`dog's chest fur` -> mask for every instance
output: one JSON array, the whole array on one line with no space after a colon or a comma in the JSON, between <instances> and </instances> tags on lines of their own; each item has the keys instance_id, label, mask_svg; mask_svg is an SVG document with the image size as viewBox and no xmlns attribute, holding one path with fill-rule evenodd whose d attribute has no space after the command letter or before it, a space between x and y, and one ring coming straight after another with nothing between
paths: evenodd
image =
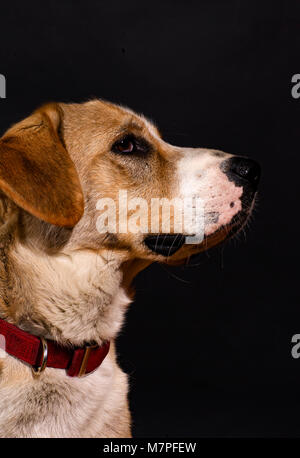
<instances>
[{"instance_id":1,"label":"dog's chest fur","mask_svg":"<svg viewBox=\"0 0 300 458\"><path fill-rule=\"evenodd\" d=\"M0 415L0 437L130 437L130 416L127 404L127 377L118 367L114 359L114 355L110 354L96 372L83 379L67 379L64 370L49 369L37 379L33 378L30 370L11 358L4 364L1 376L0 391L1 410Z\"/></svg>"},{"instance_id":2,"label":"dog's chest fur","mask_svg":"<svg viewBox=\"0 0 300 458\"><path fill-rule=\"evenodd\" d=\"M26 331L66 344L82 345L94 341L100 344L106 339L113 342L122 324L126 307L130 302L121 286L120 260L108 252L100 254L83 250L70 252L66 250L58 255L48 255L18 242L11 251L7 263L6 269L9 273L7 287L5 294L8 306L1 306L1 316L16 324ZM64 370L50 369L38 377L33 377L29 367L9 356L0 360L0 437L128 437L130 433L130 417L127 405L127 378L116 364L114 344L112 344L109 354L102 364L94 373L83 379L68 377Z\"/></svg>"}]
</instances>

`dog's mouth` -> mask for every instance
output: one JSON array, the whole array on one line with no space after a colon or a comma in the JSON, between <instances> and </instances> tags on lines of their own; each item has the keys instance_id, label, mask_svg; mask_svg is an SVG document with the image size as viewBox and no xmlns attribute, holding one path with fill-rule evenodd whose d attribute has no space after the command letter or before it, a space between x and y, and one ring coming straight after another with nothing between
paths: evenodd
<instances>
[{"instance_id":1,"label":"dog's mouth","mask_svg":"<svg viewBox=\"0 0 300 458\"><path fill-rule=\"evenodd\" d=\"M243 209L234 216L229 224L220 227L214 232L208 235L204 235L202 243L195 243L195 247L190 241L189 249L202 251L201 246L206 250L231 238L239 232L245 225L252 211L255 201L255 194L253 194L248 198L247 202L243 202ZM179 233L170 234L166 233L158 233L149 235L144 238L144 243L147 247L150 250L154 253L161 255L165 257L169 257L173 255L183 247L187 243L186 235Z\"/></svg>"},{"instance_id":2,"label":"dog's mouth","mask_svg":"<svg viewBox=\"0 0 300 458\"><path fill-rule=\"evenodd\" d=\"M167 257L172 255L178 251L185 243L185 236L182 234L157 234L153 235L147 236L144 240L145 245L153 252Z\"/></svg>"},{"instance_id":3,"label":"dog's mouth","mask_svg":"<svg viewBox=\"0 0 300 458\"><path fill-rule=\"evenodd\" d=\"M165 257L169 257L176 253L186 242L186 236L182 234L164 234L153 234L145 237L144 244L154 253L161 255ZM231 238L239 232L246 222L249 216L248 212L241 211L239 214L234 217L230 224L221 227L213 233L204 237L206 250L213 246ZM194 246L199 248L199 243Z\"/></svg>"}]
</instances>

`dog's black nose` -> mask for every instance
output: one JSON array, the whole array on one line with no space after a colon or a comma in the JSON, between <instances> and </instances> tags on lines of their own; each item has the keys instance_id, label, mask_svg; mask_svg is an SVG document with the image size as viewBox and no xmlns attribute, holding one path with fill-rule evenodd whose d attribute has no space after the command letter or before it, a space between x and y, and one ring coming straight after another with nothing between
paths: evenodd
<instances>
[{"instance_id":1,"label":"dog's black nose","mask_svg":"<svg viewBox=\"0 0 300 458\"><path fill-rule=\"evenodd\" d=\"M259 182L260 176L261 171L260 166L257 162L251 159L243 157L237 157L229 158L230 165L229 163L228 171L232 177L237 179L238 182L241 179L245 180L255 188L256 188Z\"/></svg>"}]
</instances>

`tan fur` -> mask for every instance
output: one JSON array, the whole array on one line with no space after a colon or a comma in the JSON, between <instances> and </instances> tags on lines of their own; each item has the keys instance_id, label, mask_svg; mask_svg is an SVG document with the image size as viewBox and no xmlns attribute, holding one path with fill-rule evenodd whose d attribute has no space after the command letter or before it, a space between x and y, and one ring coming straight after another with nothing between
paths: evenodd
<instances>
[{"instance_id":1,"label":"tan fur","mask_svg":"<svg viewBox=\"0 0 300 458\"><path fill-rule=\"evenodd\" d=\"M47 368L40 376L33 377L30 367L8 355L0 360L0 437L130 437L130 416L127 399L128 384L127 377L117 365L114 344L132 296L131 283L137 273L154 261L177 263L191 255L219 242L226 237L229 226L219 231L217 225L201 245L183 247L167 260L146 248L141 234L100 234L96 229L96 203L100 196L115 198L120 189L127 189L132 197L143 197L148 201L153 197L171 197L190 192L183 184L185 178L178 170L179 161L185 157L193 156L196 184L201 181L197 168L206 170L214 183L214 194L206 183L198 190L206 200L208 209L224 209L234 198L237 209L241 193L219 170L219 162L230 156L216 151L175 147L164 142L156 128L144 118L127 109L97 100L81 104L51 104L43 107L26 119L12 127L0 140L0 249L0 317L33 334L55 340L63 345L84 345L93 341L100 344L106 339L112 342L109 354L100 367L92 374L84 378L69 378L63 370ZM112 153L111 146L127 132L134 133L146 139L152 146L151 155L133 158Z\"/></svg>"}]
</instances>

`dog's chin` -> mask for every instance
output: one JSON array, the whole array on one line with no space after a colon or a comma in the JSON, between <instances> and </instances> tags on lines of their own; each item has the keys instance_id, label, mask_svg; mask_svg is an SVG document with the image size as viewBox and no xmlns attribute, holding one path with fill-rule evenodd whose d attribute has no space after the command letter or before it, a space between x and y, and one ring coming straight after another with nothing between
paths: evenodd
<instances>
[{"instance_id":1,"label":"dog's chin","mask_svg":"<svg viewBox=\"0 0 300 458\"><path fill-rule=\"evenodd\" d=\"M246 224L250 216L250 212L248 212L241 210L238 214L234 216L234 217L229 224L220 227L215 231L213 233L206 236L205 237L202 244L206 245L200 251L205 251L216 246L228 241L232 238L237 235Z\"/></svg>"},{"instance_id":2,"label":"dog's chin","mask_svg":"<svg viewBox=\"0 0 300 458\"><path fill-rule=\"evenodd\" d=\"M187 243L187 236L183 234L154 234L144 237L144 245L150 250L152 255L157 255L159 261L166 262L170 264L180 264L184 262L186 258L208 250L216 246L224 243L236 235L246 224L251 212L247 212L242 209L231 221L229 224L217 228L214 232L204 236L204 238L200 244Z\"/></svg>"}]
</instances>

